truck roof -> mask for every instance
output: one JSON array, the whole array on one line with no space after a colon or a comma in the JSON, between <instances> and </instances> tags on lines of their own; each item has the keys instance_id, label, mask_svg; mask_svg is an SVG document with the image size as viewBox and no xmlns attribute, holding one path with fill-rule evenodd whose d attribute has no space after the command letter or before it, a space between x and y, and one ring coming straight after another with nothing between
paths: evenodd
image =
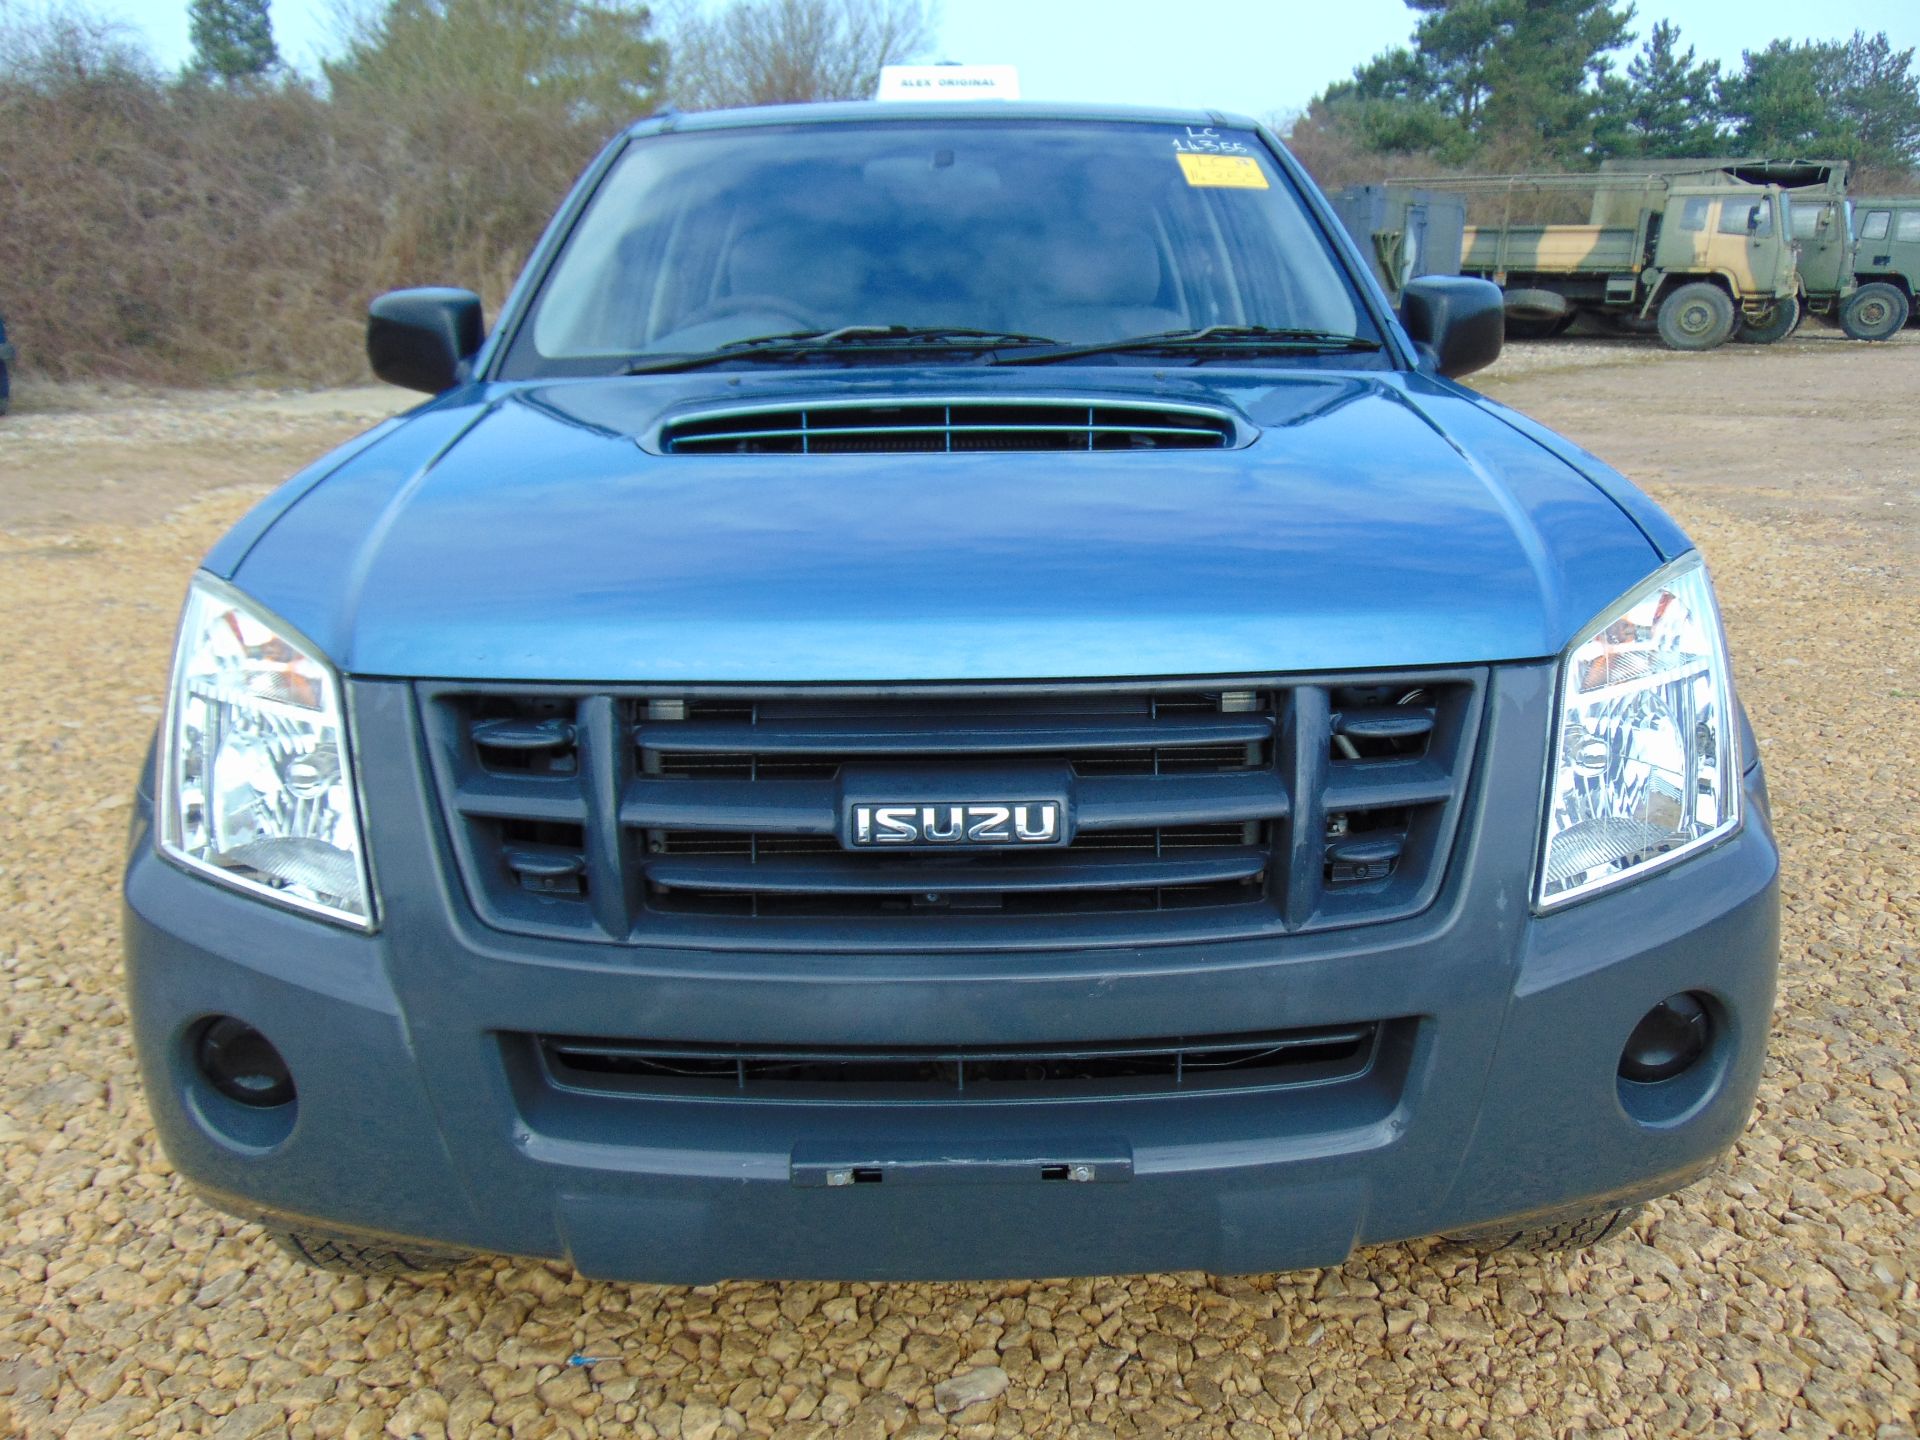
<instances>
[{"instance_id":1,"label":"truck roof","mask_svg":"<svg viewBox=\"0 0 1920 1440\"><path fill-rule=\"evenodd\" d=\"M1851 162L1843 159L1821 159L1754 157L1683 157L1655 159L1637 158L1610 159L1602 162L1600 172L1611 175L1658 175L1677 177L1711 173L1723 173L1750 184L1776 184L1789 189L1827 186L1843 191L1851 172Z\"/></svg>"},{"instance_id":2,"label":"truck roof","mask_svg":"<svg viewBox=\"0 0 1920 1440\"><path fill-rule=\"evenodd\" d=\"M862 101L791 104L682 113L669 108L631 125L626 134L636 136L661 132L885 121L1010 119L1023 120L1068 120L1256 129L1259 123L1243 115L1215 110L1040 101L987 100L915 101L886 102Z\"/></svg>"},{"instance_id":3,"label":"truck roof","mask_svg":"<svg viewBox=\"0 0 1920 1440\"><path fill-rule=\"evenodd\" d=\"M1780 180L1744 180L1713 169L1685 169L1681 171L1609 171L1601 168L1597 171L1516 171L1510 175L1394 175L1379 183L1394 188L1415 188L1448 192L1485 192L1489 190L1579 190L1584 193L1599 190L1659 190L1709 177L1721 177L1708 182L1739 190L1761 190L1770 184L1780 184Z\"/></svg>"}]
</instances>

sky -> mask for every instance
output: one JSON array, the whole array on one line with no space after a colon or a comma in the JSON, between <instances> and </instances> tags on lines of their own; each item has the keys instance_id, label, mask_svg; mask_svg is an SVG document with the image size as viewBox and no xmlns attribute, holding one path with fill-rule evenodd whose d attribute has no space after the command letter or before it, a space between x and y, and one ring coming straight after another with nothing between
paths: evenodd
<instances>
[{"instance_id":1,"label":"sky","mask_svg":"<svg viewBox=\"0 0 1920 1440\"><path fill-rule=\"evenodd\" d=\"M925 58L1016 65L1026 98L1207 107L1264 117L1296 113L1318 91L1381 51L1407 41L1415 19L1402 0L1211 0L1179 5L1133 0L945 0L936 53ZM1638 0L1636 28L1642 36L1658 18L1673 21L1701 56L1737 65L1743 49L1763 47L1772 38L1841 39L1855 30L1886 31L1897 48L1920 47L1920 0L1836 0L1813 6L1802 0ZM117 17L143 33L164 67L177 67L189 54L185 0L82 0L86 8ZM276 34L284 57L311 71L330 44L338 0L271 0Z\"/></svg>"}]
</instances>

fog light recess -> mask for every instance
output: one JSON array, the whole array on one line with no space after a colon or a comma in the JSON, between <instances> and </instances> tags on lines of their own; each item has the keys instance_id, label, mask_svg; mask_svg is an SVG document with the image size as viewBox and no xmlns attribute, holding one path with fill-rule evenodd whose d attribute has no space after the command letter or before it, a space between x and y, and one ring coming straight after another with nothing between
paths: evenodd
<instances>
[{"instance_id":1,"label":"fog light recess","mask_svg":"<svg viewBox=\"0 0 1920 1440\"><path fill-rule=\"evenodd\" d=\"M1712 1021L1704 998L1689 992L1672 995L1648 1011L1635 1026L1622 1052L1617 1070L1622 1079L1639 1083L1655 1083L1673 1079L1692 1067L1706 1051L1712 1038Z\"/></svg>"},{"instance_id":2,"label":"fog light recess","mask_svg":"<svg viewBox=\"0 0 1920 1440\"><path fill-rule=\"evenodd\" d=\"M1729 1066L1731 1017L1718 1000L1697 991L1672 994L1645 1013L1632 1029L1619 1056L1616 1082L1620 1106L1630 1119L1648 1128L1665 1129L1685 1124L1707 1107L1721 1088Z\"/></svg>"},{"instance_id":3,"label":"fog light recess","mask_svg":"<svg viewBox=\"0 0 1920 1440\"><path fill-rule=\"evenodd\" d=\"M248 1108L266 1110L290 1104L296 1096L292 1075L282 1055L260 1031L233 1017L218 1017L205 1024L195 1047L195 1060L202 1074L218 1093Z\"/></svg>"}]
</instances>

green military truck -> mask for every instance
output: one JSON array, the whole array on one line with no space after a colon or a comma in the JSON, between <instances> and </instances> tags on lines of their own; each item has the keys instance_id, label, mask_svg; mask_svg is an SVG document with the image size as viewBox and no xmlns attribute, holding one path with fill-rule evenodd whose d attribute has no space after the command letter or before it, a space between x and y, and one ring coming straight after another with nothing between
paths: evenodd
<instances>
[{"instance_id":1,"label":"green military truck","mask_svg":"<svg viewBox=\"0 0 1920 1440\"><path fill-rule=\"evenodd\" d=\"M1920 195L1896 197L1864 197L1853 200L1854 268L1861 285L1855 300L1871 291L1877 293L1871 314L1862 316L1884 332L1869 338L1888 338L1913 318L1915 294L1920 290Z\"/></svg>"},{"instance_id":2,"label":"green military truck","mask_svg":"<svg viewBox=\"0 0 1920 1440\"><path fill-rule=\"evenodd\" d=\"M1878 217L1869 222L1858 202L1848 200L1849 161L1705 157L1605 162L1600 170L1609 176L1660 174L1692 184L1778 185L1785 189L1791 202L1791 228L1801 285L1799 306L1781 306L1774 314L1745 321L1734 338L1764 344L1791 334L1806 313L1839 325L1854 340L1887 340L1907 322L1920 269L1920 213L1907 222L1911 241L1900 255L1896 209L1903 203L1910 212L1920 212L1920 198L1876 202Z\"/></svg>"},{"instance_id":3,"label":"green military truck","mask_svg":"<svg viewBox=\"0 0 1920 1440\"><path fill-rule=\"evenodd\" d=\"M1798 278L1790 233L1791 207L1782 186L1735 183L1723 175L1603 174L1412 178L1397 182L1468 195L1472 209L1463 239L1461 273L1491 279L1505 292L1509 336L1538 339L1562 332L1582 313L1610 317L1630 329L1651 322L1669 348L1706 351L1727 342L1741 325L1760 327L1797 321ZM1587 209L1583 223L1563 218Z\"/></svg>"}]
</instances>

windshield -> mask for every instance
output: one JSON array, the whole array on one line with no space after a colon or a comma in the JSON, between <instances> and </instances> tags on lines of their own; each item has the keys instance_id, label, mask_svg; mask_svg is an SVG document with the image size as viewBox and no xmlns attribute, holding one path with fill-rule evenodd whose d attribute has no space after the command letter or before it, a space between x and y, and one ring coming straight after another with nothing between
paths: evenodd
<instances>
[{"instance_id":1,"label":"windshield","mask_svg":"<svg viewBox=\"0 0 1920 1440\"><path fill-rule=\"evenodd\" d=\"M539 291L503 366L508 375L606 373L645 357L695 353L766 336L864 326L962 328L1064 343L1091 343L1213 325L1270 327L1380 338L1294 188L1254 133L1159 124L931 120L797 125L665 135L632 143L608 172Z\"/></svg>"}]
</instances>

